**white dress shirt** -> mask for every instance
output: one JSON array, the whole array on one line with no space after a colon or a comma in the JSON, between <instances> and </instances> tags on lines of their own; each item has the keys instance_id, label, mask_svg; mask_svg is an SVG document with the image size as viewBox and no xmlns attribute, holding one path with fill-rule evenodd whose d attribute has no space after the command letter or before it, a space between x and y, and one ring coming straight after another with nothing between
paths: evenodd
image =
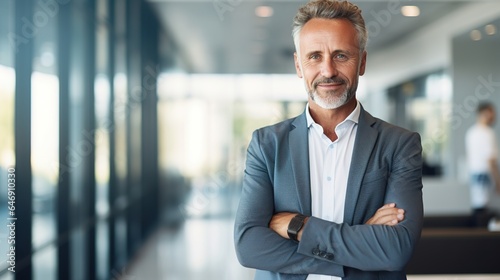
<instances>
[{"instance_id":1,"label":"white dress shirt","mask_svg":"<svg viewBox=\"0 0 500 280\"><path fill-rule=\"evenodd\" d=\"M473 209L477 209L486 207L490 199L492 189L494 185L491 177L489 161L493 159L495 161L498 157L498 153L496 140L494 131L491 127L484 124L476 124L467 130L465 142L469 172L471 177L470 196L471 205ZM490 180L483 181L475 179L471 176L476 176L479 175L487 176Z\"/></svg>"},{"instance_id":2,"label":"white dress shirt","mask_svg":"<svg viewBox=\"0 0 500 280\"><path fill-rule=\"evenodd\" d=\"M335 127L335 131L338 138L333 142L325 135L322 127L314 121L309 112L309 106L306 107L306 112L308 131L310 170L311 193L312 203L312 216L325 220L337 223L343 222L345 200L348 178L360 112L360 106L358 101L356 107L347 118ZM306 280L337 280L342 278L333 276L310 274Z\"/></svg>"},{"instance_id":3,"label":"white dress shirt","mask_svg":"<svg viewBox=\"0 0 500 280\"><path fill-rule=\"evenodd\" d=\"M498 158L498 153L494 130L489 126L482 124L476 124L467 130L465 143L466 145L466 150L469 169L472 174L489 173L490 171L489 160Z\"/></svg>"}]
</instances>

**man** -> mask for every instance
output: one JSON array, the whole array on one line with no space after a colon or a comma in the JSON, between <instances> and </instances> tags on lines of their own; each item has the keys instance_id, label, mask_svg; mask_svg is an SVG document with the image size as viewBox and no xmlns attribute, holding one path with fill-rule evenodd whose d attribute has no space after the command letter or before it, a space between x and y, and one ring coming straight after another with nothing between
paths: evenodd
<instances>
[{"instance_id":1,"label":"man","mask_svg":"<svg viewBox=\"0 0 500 280\"><path fill-rule=\"evenodd\" d=\"M422 161L419 135L394 126L373 117L364 110L355 97L359 76L364 74L366 61L365 49L367 34L361 12L353 3L322 0L308 3L299 10L294 20L295 63L297 75L303 79L309 96L305 112L298 117L255 131L249 145L241 199L235 221L235 247L240 263L245 266L256 268L255 280L282 279L357 279L407 279L403 271L420 236L423 214L421 172Z\"/></svg>"},{"instance_id":2,"label":"man","mask_svg":"<svg viewBox=\"0 0 500 280\"><path fill-rule=\"evenodd\" d=\"M477 122L466 132L466 150L470 175L470 196L473 215L473 222L475 226L486 226L491 215L487 210L487 204L494 185L499 193L500 191L500 175L497 162L498 157L497 144L492 127L495 121L495 110L493 104L486 102L478 105L477 110Z\"/></svg>"}]
</instances>

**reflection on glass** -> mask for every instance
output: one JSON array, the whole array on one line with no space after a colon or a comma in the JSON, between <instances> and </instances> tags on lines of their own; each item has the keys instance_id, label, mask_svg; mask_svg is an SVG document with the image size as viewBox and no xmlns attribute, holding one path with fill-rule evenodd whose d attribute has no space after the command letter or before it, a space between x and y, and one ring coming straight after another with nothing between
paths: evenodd
<instances>
[{"instance_id":1,"label":"reflection on glass","mask_svg":"<svg viewBox=\"0 0 500 280\"><path fill-rule=\"evenodd\" d=\"M95 165L96 187L96 202L95 207L96 215L100 218L106 218L109 214L109 204L108 200L109 190L109 169L110 153L109 149L110 145L109 134L109 130L112 129L109 117L110 90L109 81L106 75L101 74L96 77L95 84L95 112L96 122L95 145ZM103 219L97 222L96 235L97 267L96 266L97 274L103 279L107 276L109 252L108 239L108 227L107 220Z\"/></svg>"},{"instance_id":2,"label":"reflection on glass","mask_svg":"<svg viewBox=\"0 0 500 280\"><path fill-rule=\"evenodd\" d=\"M125 117L128 104L127 101L127 76L122 73L116 73L114 80L114 86L115 90L114 95L114 103L115 133L115 137L116 141L115 145L116 153L115 152L116 158L115 158L117 177L121 180L125 180L127 170L126 135L126 121Z\"/></svg>"},{"instance_id":3,"label":"reflection on glass","mask_svg":"<svg viewBox=\"0 0 500 280\"><path fill-rule=\"evenodd\" d=\"M32 73L31 115L31 141L32 151L31 158L33 179L32 183L33 195L33 246L36 248L55 238L55 207L56 189L58 176L59 136L59 82L57 77L53 75L37 72Z\"/></svg>"},{"instance_id":4,"label":"reflection on glass","mask_svg":"<svg viewBox=\"0 0 500 280\"><path fill-rule=\"evenodd\" d=\"M36 272L33 276L33 280L46 280L57 279L57 250L55 245L51 245L36 252L33 256L33 268Z\"/></svg>"},{"instance_id":5,"label":"reflection on glass","mask_svg":"<svg viewBox=\"0 0 500 280\"><path fill-rule=\"evenodd\" d=\"M3 38L0 41L0 65L6 66L13 67L14 63L14 51L16 50L16 46L12 39L14 32L14 8L15 0L4 0L0 2L0 38ZM1 79L3 84L5 81L9 82L9 80Z\"/></svg>"},{"instance_id":6,"label":"reflection on glass","mask_svg":"<svg viewBox=\"0 0 500 280\"><path fill-rule=\"evenodd\" d=\"M96 258L97 268L96 266L97 274L99 279L105 279L109 273L108 258L110 253L109 250L108 238L109 234L109 226L106 219L101 221L97 222L96 229Z\"/></svg>"},{"instance_id":7,"label":"reflection on glass","mask_svg":"<svg viewBox=\"0 0 500 280\"><path fill-rule=\"evenodd\" d=\"M6 273L2 275L0 275L0 280L14 280L14 274L12 273Z\"/></svg>"},{"instance_id":8,"label":"reflection on glass","mask_svg":"<svg viewBox=\"0 0 500 280\"><path fill-rule=\"evenodd\" d=\"M7 208L8 168L15 167L14 134L15 71L13 67L14 63L14 53L15 47L9 44L8 35L13 33L14 15L14 0L0 1L0 39L0 70L0 206L0 218L3 222L7 220ZM6 271L8 266L7 261L8 245L6 235L6 229L0 230L1 241L0 242L0 272ZM0 279L5 280L13 279L13 273L4 273Z\"/></svg>"},{"instance_id":9,"label":"reflection on glass","mask_svg":"<svg viewBox=\"0 0 500 280\"><path fill-rule=\"evenodd\" d=\"M219 215L231 214L235 207L227 207L233 204L228 194L235 193L243 172L245 151L253 131L259 127L266 126L297 115L303 112L307 95L300 79L293 75L189 75L177 73L162 75L159 80L159 93L160 101L158 105L159 123L159 160L162 171L166 174L162 181L167 187L164 194L169 199L176 198L178 202L187 191L186 186L191 192L179 210L190 216ZM179 183L178 175L188 179L190 184ZM215 203L216 199L227 199L221 203ZM178 116L184 116L180 122Z\"/></svg>"},{"instance_id":10,"label":"reflection on glass","mask_svg":"<svg viewBox=\"0 0 500 280\"><path fill-rule=\"evenodd\" d=\"M96 75L94 83L95 129L95 174L96 186L95 209L98 219L96 227L96 273L98 279L104 279L108 278L109 272L109 238L108 231L109 227L107 218L110 211L109 198L110 176L110 131L113 129L111 120L110 111L111 90L109 72L109 39L108 6L109 4L107 0L98 0L96 3L96 15L97 19L96 32L96 55L95 59L96 65Z\"/></svg>"},{"instance_id":11,"label":"reflection on glass","mask_svg":"<svg viewBox=\"0 0 500 280\"><path fill-rule=\"evenodd\" d=\"M15 72L13 68L0 65L0 77L2 77L2 81L0 84L0 102L1 106L0 115L0 131L2 131L0 139L0 166L4 169L14 166L15 162L14 149L14 103L15 81Z\"/></svg>"},{"instance_id":12,"label":"reflection on glass","mask_svg":"<svg viewBox=\"0 0 500 280\"><path fill-rule=\"evenodd\" d=\"M14 143L14 103L15 81L15 73L13 68L7 67L0 65L0 77L2 77L2 82L0 82L0 136L0 206L0 220L7 221L7 183L8 169L15 166ZM4 241L0 242L0 271L7 269L7 258L8 244Z\"/></svg>"},{"instance_id":13,"label":"reflection on glass","mask_svg":"<svg viewBox=\"0 0 500 280\"><path fill-rule=\"evenodd\" d=\"M108 196L109 178L109 162L110 158L109 153L109 128L111 130L108 111L109 111L110 94L109 79L104 75L101 74L96 77L95 84L95 106L96 122L95 145L95 156L96 192L96 212L98 216L106 216L109 212Z\"/></svg>"},{"instance_id":14,"label":"reflection on glass","mask_svg":"<svg viewBox=\"0 0 500 280\"><path fill-rule=\"evenodd\" d=\"M446 163L449 151L450 118L452 107L451 99L452 97L451 78L443 70L418 77L396 86L389 89L389 96L395 105L395 114L392 121L411 130L419 132L422 138L422 144L424 161L423 176L436 176L443 175L443 167Z\"/></svg>"},{"instance_id":15,"label":"reflection on glass","mask_svg":"<svg viewBox=\"0 0 500 280\"><path fill-rule=\"evenodd\" d=\"M32 190L33 194L32 201L32 245L35 252L33 256L33 273L34 279L55 279L56 271L56 252L53 246L40 249L57 238L56 229L56 205L59 163L59 80L57 74L57 19L54 14L47 12L42 5L34 5L34 15L33 20L34 24L45 23L36 30L36 36L32 38L34 44L31 79L31 144Z\"/></svg>"},{"instance_id":16,"label":"reflection on glass","mask_svg":"<svg viewBox=\"0 0 500 280\"><path fill-rule=\"evenodd\" d=\"M450 122L449 117L452 109L451 102L452 89L451 91L451 81L448 75L441 72L429 75L425 78L424 96L417 98L410 102L409 107L409 116L414 122L418 123L418 130L422 137L423 148L423 152L425 163L425 169L426 175L442 175L442 166L445 162L446 153L449 149L448 144Z\"/></svg>"}]
</instances>

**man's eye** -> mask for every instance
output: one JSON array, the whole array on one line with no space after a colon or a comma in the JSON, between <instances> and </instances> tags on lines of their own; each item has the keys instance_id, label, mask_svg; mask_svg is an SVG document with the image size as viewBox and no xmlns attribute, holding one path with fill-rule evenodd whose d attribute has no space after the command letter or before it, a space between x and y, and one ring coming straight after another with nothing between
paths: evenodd
<instances>
[{"instance_id":1,"label":"man's eye","mask_svg":"<svg viewBox=\"0 0 500 280\"><path fill-rule=\"evenodd\" d=\"M311 54L309 58L313 60L316 60L320 58L320 55L318 54Z\"/></svg>"},{"instance_id":2,"label":"man's eye","mask_svg":"<svg viewBox=\"0 0 500 280\"><path fill-rule=\"evenodd\" d=\"M336 54L335 57L335 59L340 60L346 60L349 58L344 54Z\"/></svg>"}]
</instances>

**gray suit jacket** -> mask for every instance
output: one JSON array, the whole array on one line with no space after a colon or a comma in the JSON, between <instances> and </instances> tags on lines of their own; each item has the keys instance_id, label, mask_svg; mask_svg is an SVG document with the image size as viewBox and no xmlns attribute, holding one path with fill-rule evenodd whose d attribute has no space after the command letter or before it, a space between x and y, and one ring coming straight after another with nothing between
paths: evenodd
<instances>
[{"instance_id":1,"label":"gray suit jacket","mask_svg":"<svg viewBox=\"0 0 500 280\"><path fill-rule=\"evenodd\" d=\"M311 216L311 201L308 144L308 133L305 114L255 131L248 148L242 194L235 221L235 247L239 261L243 266L257 268L255 279L261 280L290 279L305 280L308 274L320 274L340 276L344 279L407 279L403 269L410 257L421 232L423 213L421 171L422 163L420 138L418 134L394 126L372 116L361 108L348 183L345 206L344 223L339 224L312 217L308 220L299 243L283 238L267 227L271 217L278 212L296 212ZM397 207L405 209L405 220L395 226L371 225L364 224L383 204L395 202Z\"/></svg>"}]
</instances>

